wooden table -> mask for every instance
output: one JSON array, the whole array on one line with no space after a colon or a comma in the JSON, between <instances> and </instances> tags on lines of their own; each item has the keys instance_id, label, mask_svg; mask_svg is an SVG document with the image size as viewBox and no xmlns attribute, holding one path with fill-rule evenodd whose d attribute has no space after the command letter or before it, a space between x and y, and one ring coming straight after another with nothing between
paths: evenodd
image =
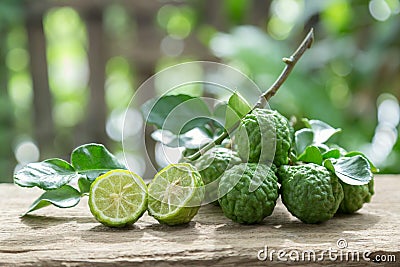
<instances>
[{"instance_id":1,"label":"wooden table","mask_svg":"<svg viewBox=\"0 0 400 267\"><path fill-rule=\"evenodd\" d=\"M325 223L317 225L305 225L289 214L285 207L279 201L272 215L264 220L263 224L247 226L237 224L224 217L219 208L211 205L202 207L192 222L185 226L170 227L158 224L154 219L146 214L133 226L125 229L108 228L98 223L91 215L87 205L87 199L83 199L77 207L71 209L45 208L23 218L19 217L42 191L23 188L8 184L0 184L0 205L1 209L0 222L0 266L132 266L139 263L145 266L206 265L219 265L228 266L241 265L256 266L298 264L327 265L346 264L340 260L340 253L343 259L350 258L347 264L357 266L378 265L364 260L362 256L365 251L370 258L385 257L387 261L397 260L389 265L400 266L400 177L392 176L377 176L375 185L376 193L371 203L366 205L356 214L345 216L337 216ZM333 258L337 256L336 262L329 259L329 248ZM287 262L278 260L278 250L282 250L280 256ZM258 260L265 258L265 249L269 254L265 261ZM348 245L343 249L338 248L338 240L340 246ZM273 262L268 258L272 254ZM298 257L301 261L293 262ZM360 258L357 262L357 252ZM314 258L312 251L316 253Z\"/></svg>"}]
</instances>

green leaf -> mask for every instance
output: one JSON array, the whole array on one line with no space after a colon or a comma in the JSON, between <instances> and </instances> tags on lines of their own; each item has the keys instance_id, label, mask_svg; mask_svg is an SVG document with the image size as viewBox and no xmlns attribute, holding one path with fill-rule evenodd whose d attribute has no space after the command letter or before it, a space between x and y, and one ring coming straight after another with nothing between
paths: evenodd
<instances>
[{"instance_id":1,"label":"green leaf","mask_svg":"<svg viewBox=\"0 0 400 267\"><path fill-rule=\"evenodd\" d=\"M327 145L323 144L313 144L317 147L318 147L321 152L321 154L323 154L330 150L330 149Z\"/></svg>"},{"instance_id":2,"label":"green leaf","mask_svg":"<svg viewBox=\"0 0 400 267\"><path fill-rule=\"evenodd\" d=\"M297 154L297 155L301 155L305 150L308 146L312 145L314 137L314 134L312 130L311 129L303 128L305 129L301 129L295 132L295 147Z\"/></svg>"},{"instance_id":3,"label":"green leaf","mask_svg":"<svg viewBox=\"0 0 400 267\"><path fill-rule=\"evenodd\" d=\"M229 106L228 105L226 109L225 120L225 126L224 124L225 129L229 130L230 129L243 118L239 117L237 113Z\"/></svg>"},{"instance_id":4,"label":"green leaf","mask_svg":"<svg viewBox=\"0 0 400 267\"><path fill-rule=\"evenodd\" d=\"M195 118L190 120L185 124L184 124L179 133L179 134L183 134L188 132L194 129L195 128L204 128L207 124L212 122L213 121L209 118L211 117L202 117L200 118ZM171 117L171 120L173 120L173 117ZM167 127L169 126L166 123Z\"/></svg>"},{"instance_id":5,"label":"green leaf","mask_svg":"<svg viewBox=\"0 0 400 267\"><path fill-rule=\"evenodd\" d=\"M333 173L335 173L335 169L331 159L327 159L323 161L323 166L329 170Z\"/></svg>"},{"instance_id":6,"label":"green leaf","mask_svg":"<svg viewBox=\"0 0 400 267\"><path fill-rule=\"evenodd\" d=\"M71 155L71 163L72 165L78 173L86 175L87 179L93 180L102 174L114 169L126 169L125 165L119 162L117 158L108 151L103 145L99 144L87 144L79 147L74 150Z\"/></svg>"},{"instance_id":7,"label":"green leaf","mask_svg":"<svg viewBox=\"0 0 400 267\"><path fill-rule=\"evenodd\" d=\"M312 129L314 136L313 143L316 144L320 144L324 143L329 140L332 136L342 131L340 130L342 129L338 128L336 129L326 123L322 121L316 120L309 120L305 118L302 120L308 128Z\"/></svg>"},{"instance_id":8,"label":"green leaf","mask_svg":"<svg viewBox=\"0 0 400 267\"><path fill-rule=\"evenodd\" d=\"M17 185L28 187L36 186L48 191L43 194L32 204L27 213L48 206L52 204L58 207L65 208L74 206L80 201L80 197L90 191L90 186L93 180L101 174L113 169L126 169L126 167L122 164L101 144L88 144L79 147L74 150L71 155L71 164L61 159L51 159L41 162L29 164L15 174L14 180ZM77 182L80 192L67 183L74 184Z\"/></svg>"},{"instance_id":9,"label":"green leaf","mask_svg":"<svg viewBox=\"0 0 400 267\"><path fill-rule=\"evenodd\" d=\"M168 115L175 107L184 102L194 97L187 95L180 94L178 95L171 95L163 96L159 98L154 98L149 100L142 105L140 109L144 118L148 124L154 124L158 128L162 128L164 122Z\"/></svg>"},{"instance_id":10,"label":"green leaf","mask_svg":"<svg viewBox=\"0 0 400 267\"><path fill-rule=\"evenodd\" d=\"M47 191L40 196L37 200L35 200L28 210L23 216L32 211L48 206L52 204L60 208L67 208L75 206L79 203L81 195L79 191L68 185L65 185L57 189Z\"/></svg>"},{"instance_id":11,"label":"green leaf","mask_svg":"<svg viewBox=\"0 0 400 267\"><path fill-rule=\"evenodd\" d=\"M240 118L242 118L251 111L251 108L247 101L237 92L233 92L235 93L229 98L228 102L228 106L232 108L232 110L234 110Z\"/></svg>"},{"instance_id":12,"label":"green leaf","mask_svg":"<svg viewBox=\"0 0 400 267\"><path fill-rule=\"evenodd\" d=\"M379 169L366 157L363 153L356 151L352 151L347 153L343 156L348 157L352 157L358 155L359 155L365 158L368 162L370 166L372 172L374 173L378 173L379 171Z\"/></svg>"},{"instance_id":13,"label":"green leaf","mask_svg":"<svg viewBox=\"0 0 400 267\"><path fill-rule=\"evenodd\" d=\"M337 159L341 157L341 154L339 149L335 148L336 149L331 149L322 154L323 158L324 159L333 158Z\"/></svg>"},{"instance_id":14,"label":"green leaf","mask_svg":"<svg viewBox=\"0 0 400 267\"><path fill-rule=\"evenodd\" d=\"M361 185L369 183L373 176L370 170L370 166L367 160L363 156L358 155L351 157L342 157L338 159L326 159L324 162L324 166L328 169L335 173L338 178L347 184L354 185Z\"/></svg>"},{"instance_id":15,"label":"green leaf","mask_svg":"<svg viewBox=\"0 0 400 267\"><path fill-rule=\"evenodd\" d=\"M227 104L226 111L225 128L228 130L239 121L247 114L251 111L251 107L250 106L244 98L240 96L238 92L234 92L231 96L228 101L228 106Z\"/></svg>"},{"instance_id":16,"label":"green leaf","mask_svg":"<svg viewBox=\"0 0 400 267\"><path fill-rule=\"evenodd\" d=\"M51 190L59 188L73 181L76 181L84 175L92 181L100 175L112 169L126 169L126 167L117 160L103 145L95 144L89 144L78 147L72 152L71 159L72 166L66 161L59 159L51 159L40 162L28 164L14 175L14 181L17 185L25 187L32 187L36 186L45 190Z\"/></svg>"},{"instance_id":17,"label":"green leaf","mask_svg":"<svg viewBox=\"0 0 400 267\"><path fill-rule=\"evenodd\" d=\"M329 149L338 149L339 151L341 156L345 156L348 152L342 147L336 144L329 144Z\"/></svg>"},{"instance_id":18,"label":"green leaf","mask_svg":"<svg viewBox=\"0 0 400 267\"><path fill-rule=\"evenodd\" d=\"M81 195L83 195L87 193L89 193L91 184L92 182L86 178L80 178L78 181L78 185Z\"/></svg>"},{"instance_id":19,"label":"green leaf","mask_svg":"<svg viewBox=\"0 0 400 267\"><path fill-rule=\"evenodd\" d=\"M304 152L298 157L298 160L309 163L314 163L320 165L322 165L322 162L323 158L321 153L317 146L308 146Z\"/></svg>"},{"instance_id":20,"label":"green leaf","mask_svg":"<svg viewBox=\"0 0 400 267\"><path fill-rule=\"evenodd\" d=\"M17 185L25 187L32 187L36 186L42 189L47 190L55 189L60 187L68 183L73 179L77 178L80 176L71 165L67 162L63 160L54 158L56 159L51 159L40 162L28 164L14 175L14 181Z\"/></svg>"},{"instance_id":21,"label":"green leaf","mask_svg":"<svg viewBox=\"0 0 400 267\"><path fill-rule=\"evenodd\" d=\"M175 134L178 134L187 132L194 128L202 126L210 121L211 114L207 105L201 98L180 94L178 95L166 95L159 98L148 100L141 108L141 112L147 123L155 125L159 129L168 130Z\"/></svg>"},{"instance_id":22,"label":"green leaf","mask_svg":"<svg viewBox=\"0 0 400 267\"><path fill-rule=\"evenodd\" d=\"M226 111L228 104L225 102L221 102L216 105L213 112L213 119L219 123L221 125L225 125L226 119Z\"/></svg>"}]
</instances>

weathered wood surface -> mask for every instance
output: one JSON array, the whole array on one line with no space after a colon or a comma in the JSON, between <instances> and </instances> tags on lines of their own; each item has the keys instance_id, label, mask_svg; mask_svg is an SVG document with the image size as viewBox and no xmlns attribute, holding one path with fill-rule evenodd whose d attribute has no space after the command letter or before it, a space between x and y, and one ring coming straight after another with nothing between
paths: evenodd
<instances>
[{"instance_id":1,"label":"weathered wood surface","mask_svg":"<svg viewBox=\"0 0 400 267\"><path fill-rule=\"evenodd\" d=\"M321 251L331 248L339 252L360 251L360 261L342 262L339 257L336 261L331 261L326 252L323 263L317 260L311 263L316 266L321 264L330 265L345 264L357 266L378 265L363 260L361 253L367 250L373 252L370 257L378 255L394 255L397 262L391 265L400 266L400 177L392 176L377 176L376 181L376 193L371 203L366 205L356 214L348 216L338 216L327 222L319 225L308 225L300 222L288 213L285 207L279 202L272 215L266 219L262 225L245 226L234 223L223 216L219 208L211 205L203 207L191 223L185 226L171 227L162 225L146 214L132 227L125 229L111 229L99 224L91 215L85 198L77 207L70 209L59 209L52 207L45 208L23 218L19 217L41 192L37 190L20 188L14 185L0 184L0 266L130 266L141 264L146 266L205 265L213 265L234 266L239 265L256 266L298 264L309 264L308 258L299 262L290 261L286 262L276 260L278 255L274 253L274 261L260 261L257 257L258 251L268 247L268 252L281 249L295 257L297 252L301 253L307 250L314 250L320 256ZM336 241L343 238L348 242L347 249L339 250Z\"/></svg>"}]
</instances>

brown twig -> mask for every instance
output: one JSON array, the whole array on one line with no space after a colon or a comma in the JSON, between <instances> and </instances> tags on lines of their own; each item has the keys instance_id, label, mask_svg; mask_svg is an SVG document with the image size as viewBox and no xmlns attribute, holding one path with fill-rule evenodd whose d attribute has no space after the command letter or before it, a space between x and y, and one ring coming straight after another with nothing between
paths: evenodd
<instances>
[{"instance_id":1,"label":"brown twig","mask_svg":"<svg viewBox=\"0 0 400 267\"><path fill-rule=\"evenodd\" d=\"M295 65L302 56L307 49L311 48L314 38L313 29L311 29L303 41L294 53L288 58L283 58L282 60L286 65L282 72L277 79L271 86L268 90L267 90L260 96L259 100L249 113L256 108L264 108L268 101L270 99L274 96L281 86L286 80L293 69ZM210 149L216 145L221 144L224 139L231 133L237 129L240 124L240 120L230 128L231 129L226 130L219 136L213 141L204 146L198 151L192 155L186 158L191 161L192 161L198 158Z\"/></svg>"},{"instance_id":2,"label":"brown twig","mask_svg":"<svg viewBox=\"0 0 400 267\"><path fill-rule=\"evenodd\" d=\"M293 69L295 65L307 49L311 48L314 38L313 27L311 29L303 41L294 53L288 58L282 58L283 61L286 65L282 72L276 81L272 84L270 88L261 95L259 100L253 109L258 108L264 108L268 100L273 97L281 86L286 80L290 74Z\"/></svg>"}]
</instances>

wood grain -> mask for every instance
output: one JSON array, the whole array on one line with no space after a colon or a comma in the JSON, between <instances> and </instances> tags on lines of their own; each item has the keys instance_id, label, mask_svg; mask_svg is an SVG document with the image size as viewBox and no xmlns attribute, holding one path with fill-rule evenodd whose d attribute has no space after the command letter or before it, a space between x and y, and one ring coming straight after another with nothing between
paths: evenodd
<instances>
[{"instance_id":1,"label":"wood grain","mask_svg":"<svg viewBox=\"0 0 400 267\"><path fill-rule=\"evenodd\" d=\"M21 218L19 214L23 213L34 199L40 195L41 190L21 188L8 184L0 184L0 266L132 266L136 265L151 266L209 265L230 266L243 265L252 266L281 265L294 264L299 265L310 264L308 260L298 262L290 261L286 262L278 261L276 253L273 260L260 261L257 257L258 252L268 246L268 252L275 250L283 250L293 256L306 250L314 250L317 255L330 248L339 251L360 251L360 261L351 261L345 263L350 266L377 266L377 263L363 261L361 251L372 251L371 258L377 255L395 255L398 267L400 260L400 233L398 225L400 221L400 177L392 176L378 176L375 180L376 193L371 202L356 214L347 216L337 216L325 223L317 225L305 225L289 214L285 207L279 202L272 215L264 220L263 224L250 226L239 225L225 218L218 207L210 205L201 208L194 221L185 226L170 227L158 224L154 219L146 214L133 226L125 229L112 229L101 225L92 217L87 206L87 199L83 199L77 207L70 209L61 209L50 207L37 211L32 215ZM331 262L326 251L323 261L311 262L311 266L340 264L340 259ZM347 241L348 247L342 250L338 249L336 242L342 237Z\"/></svg>"}]
</instances>

